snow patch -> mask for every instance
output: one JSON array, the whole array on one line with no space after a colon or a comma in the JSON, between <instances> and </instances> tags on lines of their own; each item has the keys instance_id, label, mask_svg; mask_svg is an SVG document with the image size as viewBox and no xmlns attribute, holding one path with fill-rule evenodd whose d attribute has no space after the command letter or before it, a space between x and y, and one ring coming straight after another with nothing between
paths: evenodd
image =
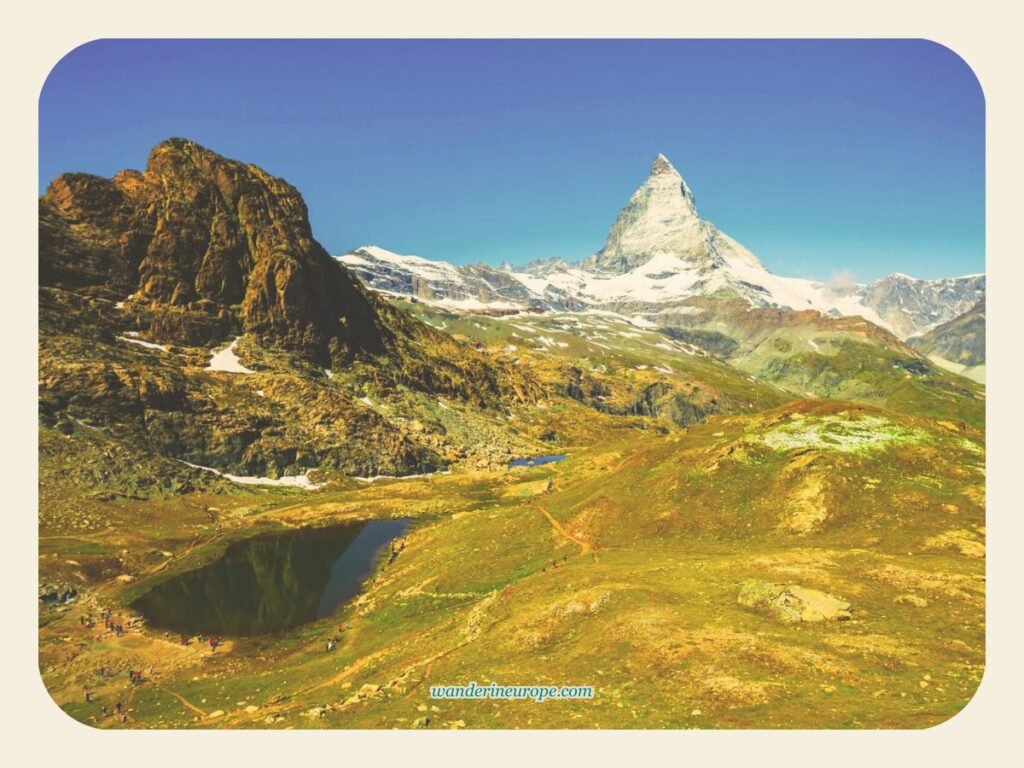
<instances>
[{"instance_id":1,"label":"snow patch","mask_svg":"<svg viewBox=\"0 0 1024 768\"><path fill-rule=\"evenodd\" d=\"M263 485L283 487L294 487L312 491L323 487L324 483L315 483L310 480L307 472L301 475L285 476L278 478L233 475L213 468L195 464L182 460L178 460L188 466L210 472L236 483L246 485Z\"/></svg>"},{"instance_id":2,"label":"snow patch","mask_svg":"<svg viewBox=\"0 0 1024 768\"><path fill-rule=\"evenodd\" d=\"M243 366L236 352L236 347L237 343L241 337L236 337L226 348L214 353L210 361L205 370L230 373L251 374L257 372Z\"/></svg>"},{"instance_id":3,"label":"snow patch","mask_svg":"<svg viewBox=\"0 0 1024 768\"><path fill-rule=\"evenodd\" d=\"M137 335L137 332L128 332L123 336L118 336L116 339L137 345L148 349L152 349L167 352L168 350L167 346L155 343L132 337Z\"/></svg>"}]
</instances>

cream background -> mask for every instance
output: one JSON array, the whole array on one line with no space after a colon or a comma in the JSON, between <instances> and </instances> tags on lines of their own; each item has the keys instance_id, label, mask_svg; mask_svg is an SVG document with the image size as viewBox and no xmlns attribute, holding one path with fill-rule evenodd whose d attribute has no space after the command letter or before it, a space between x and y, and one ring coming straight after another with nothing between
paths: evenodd
<instances>
[{"instance_id":1,"label":"cream background","mask_svg":"<svg viewBox=\"0 0 1024 768\"><path fill-rule=\"evenodd\" d=\"M4 299L0 304L6 360L0 383L4 404L2 453L6 479L4 585L0 699L4 737L0 753L14 764L137 766L255 765L422 764L453 765L571 764L754 765L1003 765L1022 754L1016 732L1022 708L1022 555L1021 449L1020 356L1022 258L1017 235L1021 227L1022 136L1020 19L1013 17L1009 2L906 2L866 0L841 5L818 2L706 2L688 7L679 2L566 2L525 0L512 4L449 1L360 3L358 7L296 0L273 4L173 1L162 3L53 0L46 4L7 6L3 46L2 182ZM989 468L988 525L988 669L978 694L963 712L940 727L918 732L304 732L136 732L100 733L68 719L52 704L41 684L36 665L36 252L37 98L48 71L68 50L97 37L926 37L951 47L973 67L987 96L988 166Z\"/></svg>"}]
</instances>

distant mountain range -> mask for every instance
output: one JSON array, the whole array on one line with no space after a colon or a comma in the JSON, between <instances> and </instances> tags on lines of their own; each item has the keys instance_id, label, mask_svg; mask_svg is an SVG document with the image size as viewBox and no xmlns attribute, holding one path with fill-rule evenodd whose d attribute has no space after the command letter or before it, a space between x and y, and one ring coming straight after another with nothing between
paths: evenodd
<instances>
[{"instance_id":1,"label":"distant mountain range","mask_svg":"<svg viewBox=\"0 0 1024 768\"><path fill-rule=\"evenodd\" d=\"M817 311L834 317L858 315L904 339L919 335L968 311L986 295L984 274L936 280L920 280L898 273L869 284L835 285L805 279L779 276L768 271L753 253L698 215L693 192L667 158L658 154L647 178L631 197L614 222L602 250L576 264L557 259L535 261L522 267L454 264L394 253L376 246L364 246L336 258L373 290L410 298L457 311L503 312L527 309L573 311L600 310L638 317L661 326L692 325L695 315L708 311L707 298L737 299L751 307Z\"/></svg>"}]
</instances>

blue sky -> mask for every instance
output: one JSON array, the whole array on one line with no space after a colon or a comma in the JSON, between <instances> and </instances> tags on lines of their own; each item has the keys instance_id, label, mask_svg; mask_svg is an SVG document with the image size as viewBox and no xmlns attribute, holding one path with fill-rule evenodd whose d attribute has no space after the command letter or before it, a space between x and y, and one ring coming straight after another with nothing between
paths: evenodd
<instances>
[{"instance_id":1,"label":"blue sky","mask_svg":"<svg viewBox=\"0 0 1024 768\"><path fill-rule=\"evenodd\" d=\"M601 247L609 227L660 151L670 158L695 193L700 213L755 252L773 272L825 279L844 272L863 282L897 271L928 279L984 271L984 100L972 71L954 52L921 40L801 41L680 40L478 41L338 41L110 40L90 43L71 52L55 66L40 96L40 192L61 171L83 171L108 176L123 168L143 168L150 147L171 136L189 137L227 156L254 163L298 186L309 207L315 236L334 254L365 244L456 262L520 263L543 257L583 258Z\"/></svg>"}]
</instances>

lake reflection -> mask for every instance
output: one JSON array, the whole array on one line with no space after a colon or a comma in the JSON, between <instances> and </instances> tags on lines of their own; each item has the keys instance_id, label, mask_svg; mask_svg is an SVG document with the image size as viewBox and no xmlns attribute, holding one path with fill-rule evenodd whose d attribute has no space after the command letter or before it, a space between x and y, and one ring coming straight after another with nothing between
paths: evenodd
<instances>
[{"instance_id":1,"label":"lake reflection","mask_svg":"<svg viewBox=\"0 0 1024 768\"><path fill-rule=\"evenodd\" d=\"M408 519L376 521L260 536L231 544L219 560L161 583L132 603L132 607L143 614L151 626L191 634L245 636L272 633L328 616L357 594L381 550L407 530Z\"/></svg>"}]
</instances>

